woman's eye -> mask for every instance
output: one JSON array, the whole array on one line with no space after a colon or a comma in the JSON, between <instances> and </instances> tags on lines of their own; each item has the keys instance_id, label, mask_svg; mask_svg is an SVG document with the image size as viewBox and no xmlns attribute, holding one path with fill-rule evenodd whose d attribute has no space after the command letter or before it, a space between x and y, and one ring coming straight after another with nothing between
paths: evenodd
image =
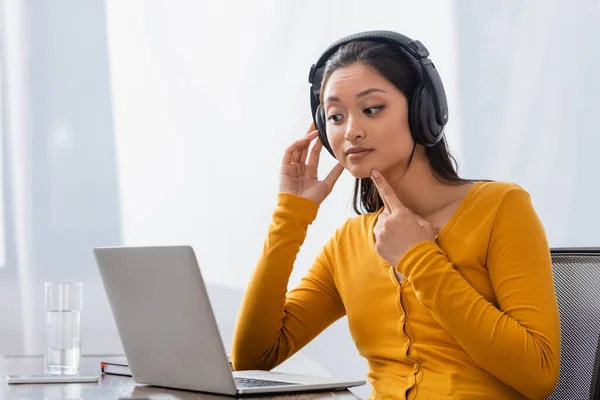
<instances>
[{"instance_id":1,"label":"woman's eye","mask_svg":"<svg viewBox=\"0 0 600 400\"><path fill-rule=\"evenodd\" d=\"M372 115L375 114L384 108L384 106L382 105L380 106L371 107L364 109L364 113L368 115Z\"/></svg>"},{"instance_id":2,"label":"woman's eye","mask_svg":"<svg viewBox=\"0 0 600 400\"><path fill-rule=\"evenodd\" d=\"M330 115L327 119L333 122L339 122L341 120L342 116L339 114L332 114L334 115Z\"/></svg>"}]
</instances>

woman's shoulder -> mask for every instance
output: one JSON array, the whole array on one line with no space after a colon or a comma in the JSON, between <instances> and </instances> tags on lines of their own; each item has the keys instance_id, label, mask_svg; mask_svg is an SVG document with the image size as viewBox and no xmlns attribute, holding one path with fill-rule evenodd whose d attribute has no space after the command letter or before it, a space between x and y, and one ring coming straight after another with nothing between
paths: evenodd
<instances>
[{"instance_id":1,"label":"woman's shoulder","mask_svg":"<svg viewBox=\"0 0 600 400\"><path fill-rule=\"evenodd\" d=\"M467 208L473 212L477 212L487 214L495 214L500 208L511 207L518 207L529 206L531 202L531 198L529 192L519 184L513 182L501 181L477 181L471 192L471 198L469 199Z\"/></svg>"},{"instance_id":2,"label":"woman's shoulder","mask_svg":"<svg viewBox=\"0 0 600 400\"><path fill-rule=\"evenodd\" d=\"M481 181L477 181L474 186L475 192L476 197L480 197L495 198L501 200L508 194L512 192L517 192L528 195L528 192L521 185L512 182L502 181L483 180Z\"/></svg>"}]
</instances>

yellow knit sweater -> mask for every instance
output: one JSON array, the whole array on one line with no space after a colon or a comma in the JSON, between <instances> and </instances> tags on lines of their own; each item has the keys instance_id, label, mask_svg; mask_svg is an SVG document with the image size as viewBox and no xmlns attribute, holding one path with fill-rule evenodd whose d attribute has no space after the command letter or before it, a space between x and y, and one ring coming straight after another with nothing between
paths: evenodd
<instances>
[{"instance_id":1,"label":"yellow knit sweater","mask_svg":"<svg viewBox=\"0 0 600 400\"><path fill-rule=\"evenodd\" d=\"M372 399L542 399L551 393L558 380L560 352L560 330L558 309L554 289L550 254L543 226L532 206L529 194L518 185L496 182L478 182L467 194L453 217L433 241L418 243L403 256L395 269L404 277L400 284L393 268L376 253L372 231L378 212L349 219L326 244L299 286L288 292L287 287L295 259L309 226L317 215L318 203L290 194L280 194L263 252L244 297L233 340L232 359L234 369L271 369L291 356L336 320L347 314L350 332L360 354L368 360Z\"/></svg>"}]
</instances>

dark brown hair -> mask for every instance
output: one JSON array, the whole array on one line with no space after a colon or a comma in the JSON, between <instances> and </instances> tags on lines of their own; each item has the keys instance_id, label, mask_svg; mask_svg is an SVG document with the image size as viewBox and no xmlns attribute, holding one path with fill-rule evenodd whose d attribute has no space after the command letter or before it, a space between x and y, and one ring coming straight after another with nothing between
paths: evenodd
<instances>
[{"instance_id":1,"label":"dark brown hair","mask_svg":"<svg viewBox=\"0 0 600 400\"><path fill-rule=\"evenodd\" d=\"M422 78L421 71L418 63L397 45L381 43L365 40L351 42L340 47L330 58L326 64L321 87L321 95L331 74L338 69L357 63L365 65L375 70L398 88L410 102L414 91L421 82ZM439 182L454 185L458 185L471 181L463 179L458 176L456 159L450 153L445 137L433 147L425 147L425 153L433 175ZM357 178L354 186L353 208L356 213L374 212L383 207L383 202L370 178ZM416 143L408 162L407 169L412 161L416 147Z\"/></svg>"}]
</instances>

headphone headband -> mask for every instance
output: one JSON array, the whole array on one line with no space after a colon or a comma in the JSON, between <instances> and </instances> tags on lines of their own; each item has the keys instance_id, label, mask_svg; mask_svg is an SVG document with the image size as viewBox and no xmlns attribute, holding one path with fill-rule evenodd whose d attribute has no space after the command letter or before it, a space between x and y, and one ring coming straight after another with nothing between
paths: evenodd
<instances>
[{"instance_id":1,"label":"headphone headband","mask_svg":"<svg viewBox=\"0 0 600 400\"><path fill-rule=\"evenodd\" d=\"M424 83L428 88L433 98L433 104L435 111L435 119L440 126L444 126L448 120L448 108L446 94L440 76L432 61L428 58L430 53L424 45L417 40L413 40L403 35L396 32L383 30L376 30L357 33L347 36L336 41L328 47L315 64L312 65L309 74L309 82L311 85L310 94L311 106L314 113L320 102L319 96L326 62L341 46L355 40L368 40L383 43L395 44L399 46L418 62L422 70L422 78Z\"/></svg>"}]
</instances>

